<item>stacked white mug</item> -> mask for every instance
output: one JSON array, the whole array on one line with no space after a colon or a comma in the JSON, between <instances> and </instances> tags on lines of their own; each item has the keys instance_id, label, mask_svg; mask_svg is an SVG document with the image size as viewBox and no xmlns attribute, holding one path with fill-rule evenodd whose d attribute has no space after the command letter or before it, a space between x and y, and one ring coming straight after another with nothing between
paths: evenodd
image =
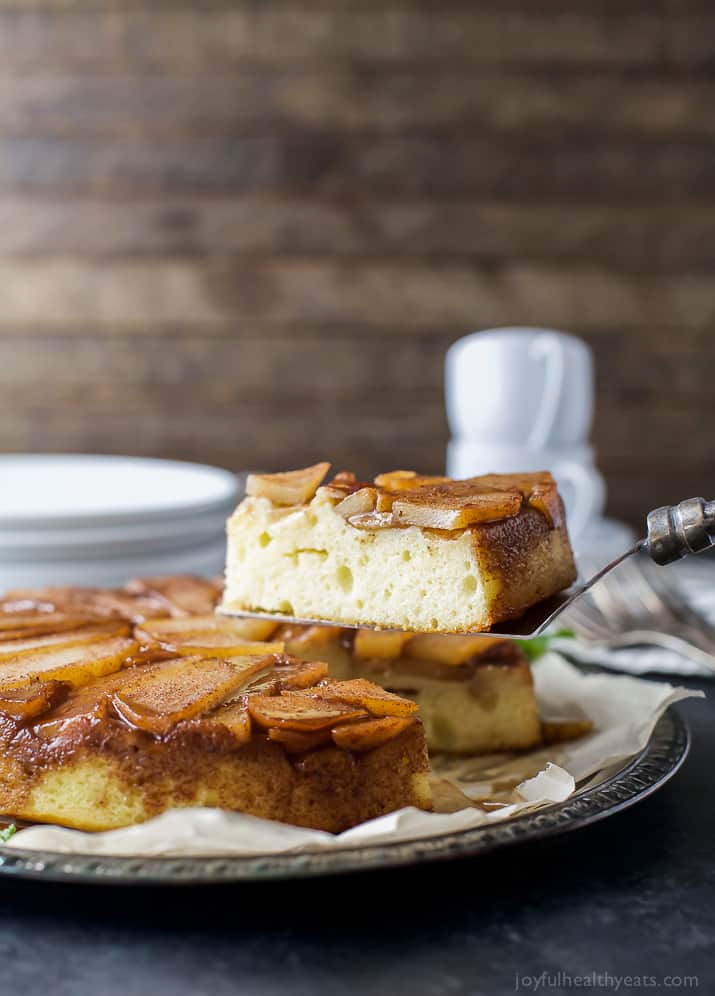
<instances>
[{"instance_id":1,"label":"stacked white mug","mask_svg":"<svg viewBox=\"0 0 715 996\"><path fill-rule=\"evenodd\" d=\"M483 473L550 470L556 478L566 506L570 532L577 546L580 537L602 517L606 494L605 483L594 462L594 450L588 443L594 411L594 377L591 349L579 338L549 329L518 327L492 329L475 333L455 342L448 351L446 365L446 406L452 437L448 445L447 474L458 479Z\"/></svg>"}]
</instances>

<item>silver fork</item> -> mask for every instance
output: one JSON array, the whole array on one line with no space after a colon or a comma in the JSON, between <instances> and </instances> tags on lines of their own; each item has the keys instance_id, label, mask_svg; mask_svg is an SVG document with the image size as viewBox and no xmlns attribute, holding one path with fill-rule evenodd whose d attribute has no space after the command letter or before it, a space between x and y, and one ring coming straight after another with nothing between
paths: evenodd
<instances>
[{"instance_id":1,"label":"silver fork","mask_svg":"<svg viewBox=\"0 0 715 996\"><path fill-rule=\"evenodd\" d=\"M642 555L623 562L620 566L568 607L564 615L564 622L595 645L595 649L608 650L639 646L657 646L680 654L707 668L715 670L715 631L708 619L690 605L675 586L664 580L647 556Z\"/></svg>"}]
</instances>

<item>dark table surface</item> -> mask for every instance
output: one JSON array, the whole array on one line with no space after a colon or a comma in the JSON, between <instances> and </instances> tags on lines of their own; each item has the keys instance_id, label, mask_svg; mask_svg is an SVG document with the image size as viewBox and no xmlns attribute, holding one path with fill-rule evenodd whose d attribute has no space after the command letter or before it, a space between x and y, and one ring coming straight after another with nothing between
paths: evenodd
<instances>
[{"instance_id":1,"label":"dark table surface","mask_svg":"<svg viewBox=\"0 0 715 996\"><path fill-rule=\"evenodd\" d=\"M170 890L64 886L12 881L0 883L0 993L19 994L50 993L54 996L162 996L284 993L326 996L354 993L444 996L513 993L520 976L520 992L574 992L576 976L601 975L601 990L616 991L616 983L603 977L638 976L640 980L621 981L619 992L696 989L681 978L695 975L699 993L715 993L715 687L709 699L688 701L678 707L692 728L692 753L673 780L649 799L590 828L474 859L367 875L270 885ZM539 989L530 978L546 973Z\"/></svg>"}]
</instances>

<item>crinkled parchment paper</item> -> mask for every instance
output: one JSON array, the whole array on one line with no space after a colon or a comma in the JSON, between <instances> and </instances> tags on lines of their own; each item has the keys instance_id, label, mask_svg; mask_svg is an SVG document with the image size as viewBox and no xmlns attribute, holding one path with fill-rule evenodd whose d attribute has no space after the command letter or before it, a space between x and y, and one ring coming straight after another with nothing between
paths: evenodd
<instances>
[{"instance_id":1,"label":"crinkled parchment paper","mask_svg":"<svg viewBox=\"0 0 715 996\"><path fill-rule=\"evenodd\" d=\"M67 853L135 856L200 855L253 855L335 848L429 837L480 826L567 799L584 780L639 753L644 748L659 717L671 703L703 693L626 676L609 674L585 674L552 652L534 664L534 676L541 713L547 718L562 719L587 716L594 723L594 732L574 741L519 754L504 754L467 759L435 758L433 782L437 812L425 813L410 807L335 835L213 809L184 809L171 811L139 826L93 834L48 826L36 826L17 832L5 846Z\"/></svg>"}]
</instances>

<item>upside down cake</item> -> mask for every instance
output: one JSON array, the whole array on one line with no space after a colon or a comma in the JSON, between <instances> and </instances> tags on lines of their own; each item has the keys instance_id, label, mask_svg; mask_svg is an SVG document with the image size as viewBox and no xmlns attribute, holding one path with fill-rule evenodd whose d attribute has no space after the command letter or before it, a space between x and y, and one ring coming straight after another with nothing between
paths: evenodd
<instances>
[{"instance_id":1,"label":"upside down cake","mask_svg":"<svg viewBox=\"0 0 715 996\"><path fill-rule=\"evenodd\" d=\"M550 474L486 475L465 480L420 476L411 471L393 471L365 483L345 471L323 485L330 464L324 463L299 471L248 476L247 495L229 521L225 594L220 611L227 613L256 612L339 624L427 633L484 632L496 623L521 615L527 608L573 583L576 572L557 487Z\"/></svg>"},{"instance_id":2,"label":"upside down cake","mask_svg":"<svg viewBox=\"0 0 715 996\"><path fill-rule=\"evenodd\" d=\"M78 588L54 588L13 593L6 601L7 608L45 612L34 624L39 640L68 642L67 632L58 632L60 613L64 623L77 629L70 639L85 642L119 619L134 623L133 635L144 645L172 656L223 656L248 650L254 653L287 652L301 659L327 663L332 679L364 678L417 703L430 750L463 753L486 753L500 750L528 748L540 742L544 726L539 716L530 665L517 644L506 639L468 635L417 634L315 625L311 626L284 625L270 619L240 619L213 614L221 586L196 578L172 577L131 582L124 591ZM79 623L94 618L94 623L78 630ZM54 628L55 636L44 636Z\"/></svg>"},{"instance_id":3,"label":"upside down cake","mask_svg":"<svg viewBox=\"0 0 715 996\"><path fill-rule=\"evenodd\" d=\"M219 592L211 583L184 579L151 579L115 592L57 588L12 593L0 606L0 812L28 821L52 822L89 830L104 830L140 822L173 807L209 805L335 833L403 806L431 807L427 751L416 704L360 677L340 682L329 677L326 662L301 660L285 651L285 641L269 641L265 624L192 616L191 612L211 610Z\"/></svg>"}]
</instances>

